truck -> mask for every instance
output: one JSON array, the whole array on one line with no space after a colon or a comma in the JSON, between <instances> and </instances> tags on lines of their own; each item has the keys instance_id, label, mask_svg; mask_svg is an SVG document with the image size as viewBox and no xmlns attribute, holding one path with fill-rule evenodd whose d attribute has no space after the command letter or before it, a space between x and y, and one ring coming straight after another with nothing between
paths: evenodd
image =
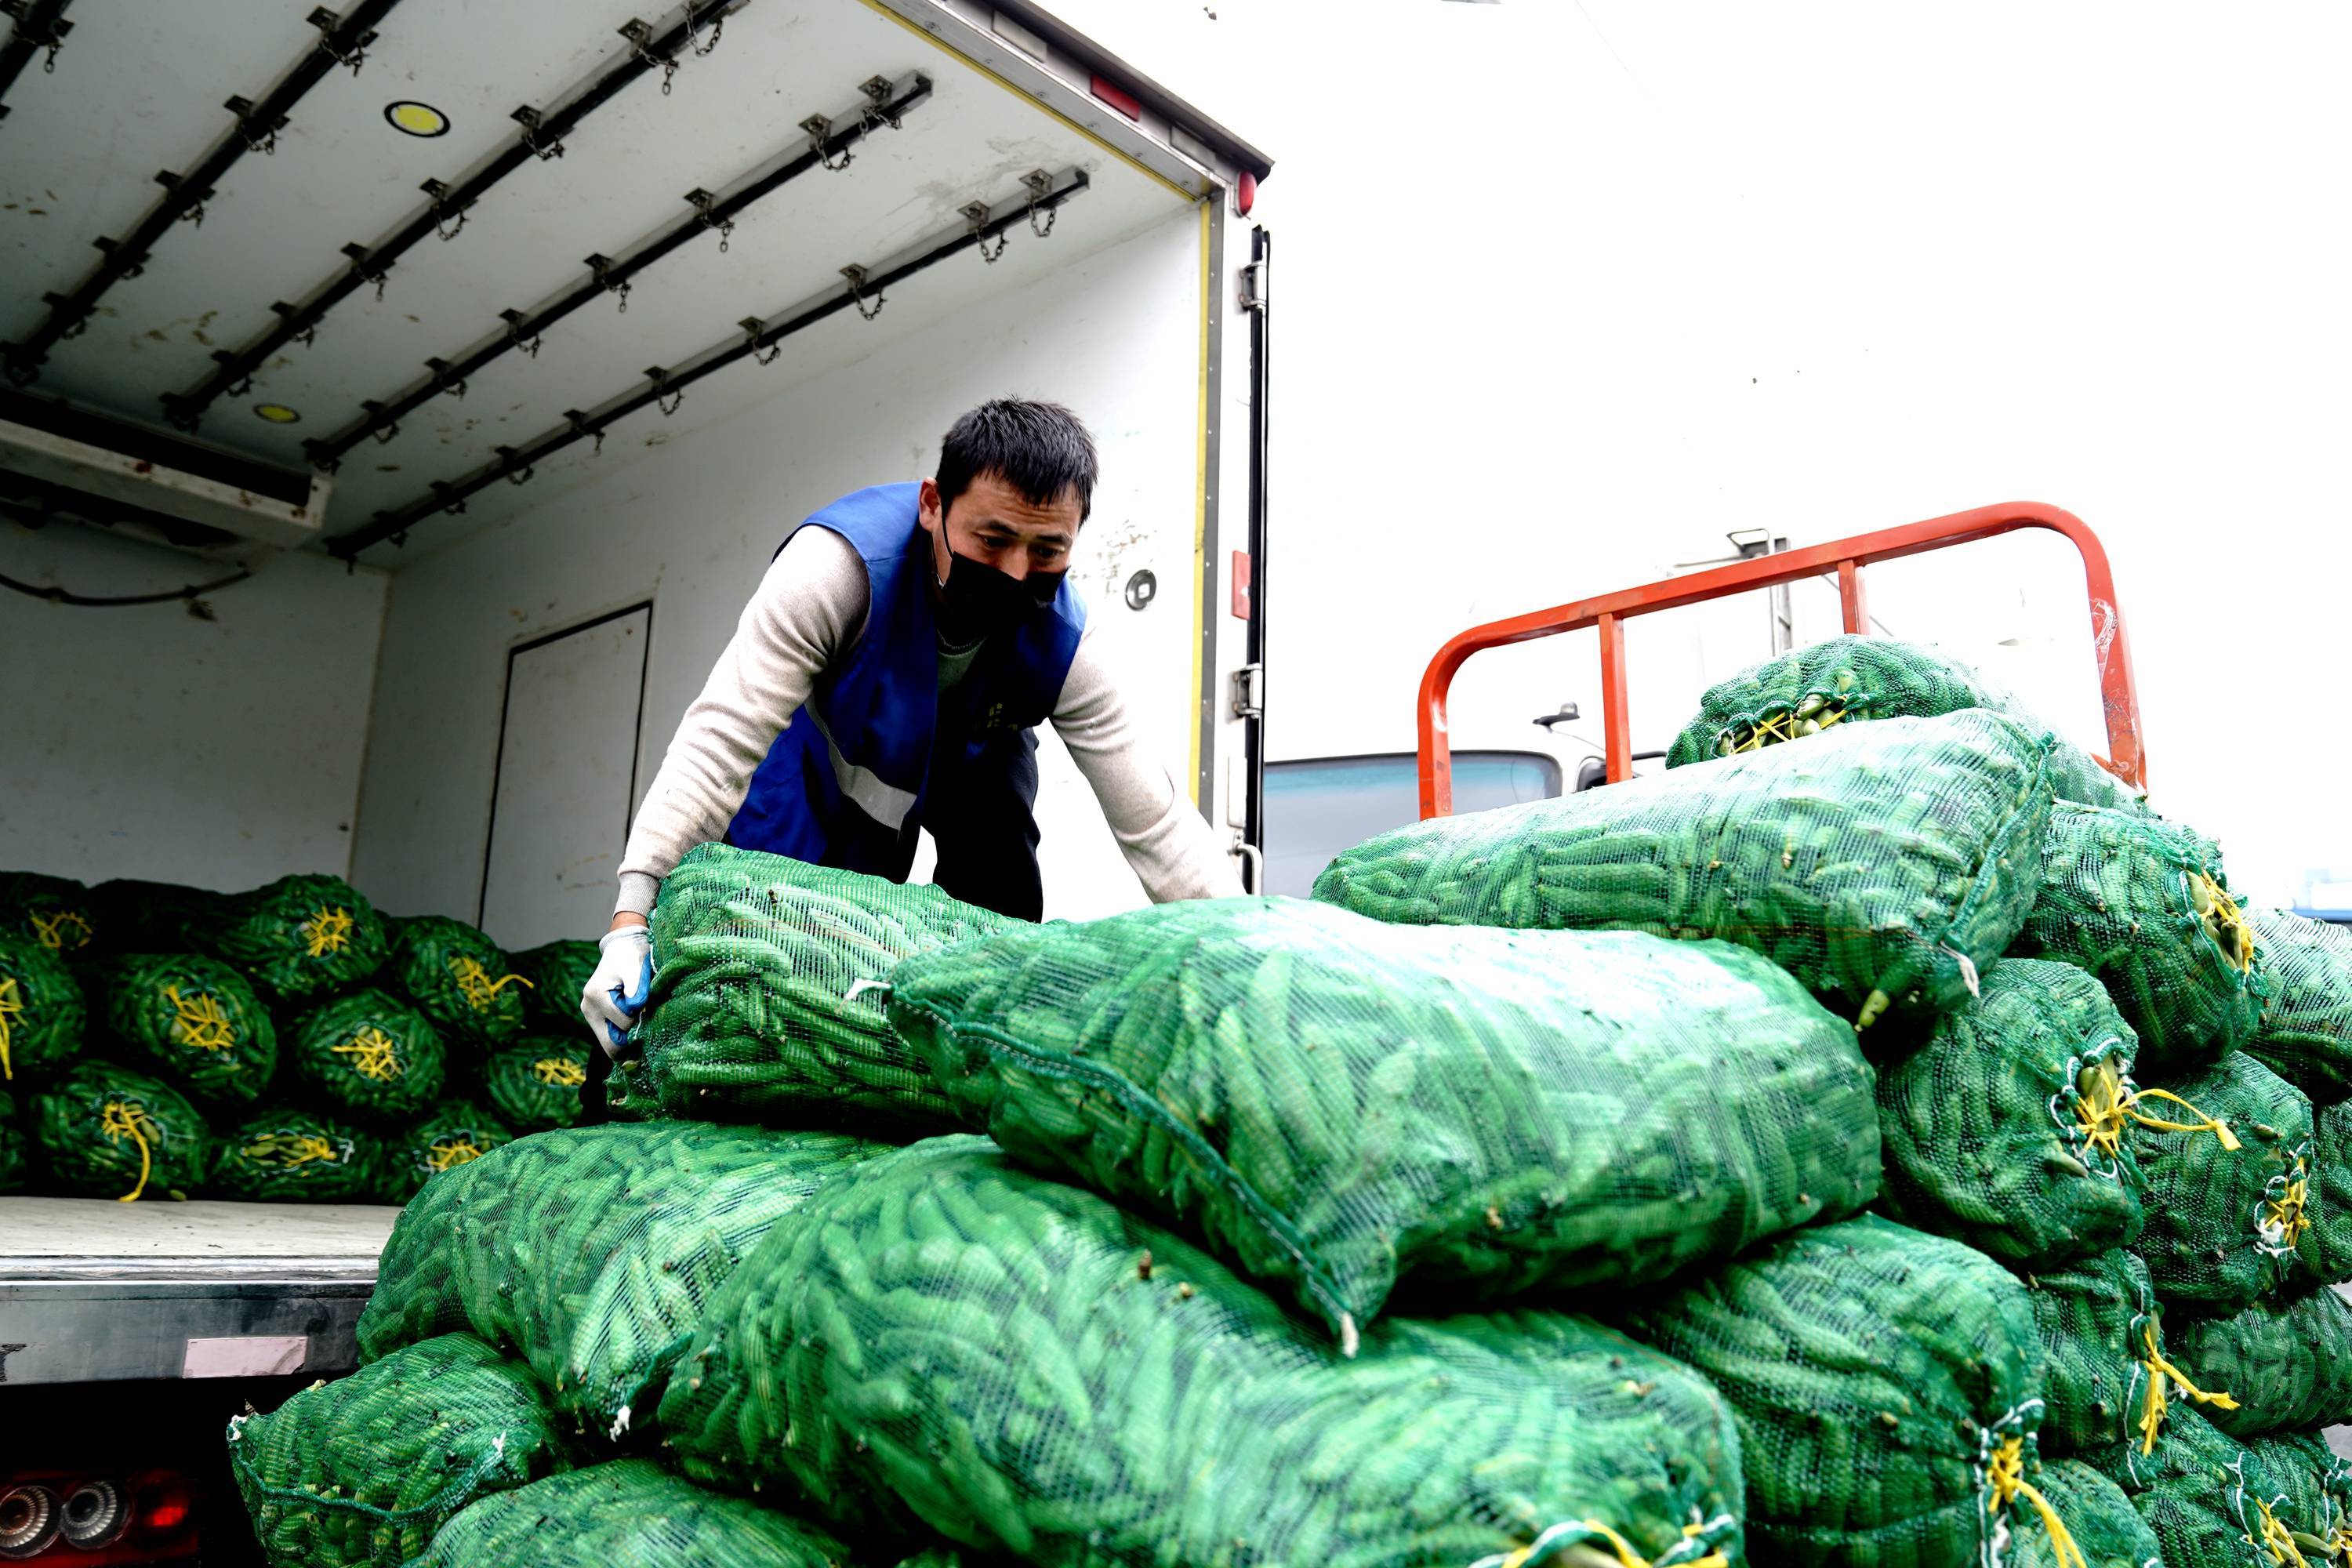
<instances>
[{"instance_id":1,"label":"truck","mask_svg":"<svg viewBox=\"0 0 2352 1568\"><path fill-rule=\"evenodd\" d=\"M236 891L294 871L343 875L387 914L457 916L513 950L604 929L625 829L673 730L787 530L840 493L927 473L950 420L992 395L1048 395L1078 410L1100 443L1103 477L1074 570L1142 731L1258 886L1271 238L1257 203L1267 155L1029 0L520 0L492 7L422 0L131 8L20 0L0 56L0 662L15 672L0 775L0 868L95 882L127 878ZM0 1559L40 1563L235 1562L250 1550L219 1439L228 1415L344 1369L394 1208L10 1195L0 1213ZM1045 736L1039 807L1051 914L1100 914L1141 898L1066 751Z\"/></svg>"}]
</instances>

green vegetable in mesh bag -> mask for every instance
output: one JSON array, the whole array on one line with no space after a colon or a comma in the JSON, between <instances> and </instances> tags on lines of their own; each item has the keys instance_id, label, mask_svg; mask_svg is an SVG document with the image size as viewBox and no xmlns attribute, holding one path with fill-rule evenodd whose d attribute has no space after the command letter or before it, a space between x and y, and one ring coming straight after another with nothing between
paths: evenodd
<instances>
[{"instance_id":1,"label":"green vegetable in mesh bag","mask_svg":"<svg viewBox=\"0 0 2352 1568\"><path fill-rule=\"evenodd\" d=\"M2299 1244L2308 1230L2315 1120L2305 1097L2242 1052L2231 1052L2210 1068L2174 1085L2180 1097L2233 1131L2231 1141L2187 1136L2146 1141L2138 1154L2148 1182L2147 1223L2137 1245L2161 1298L2213 1310L2234 1310L2294 1275Z\"/></svg>"},{"instance_id":2,"label":"green vegetable in mesh bag","mask_svg":"<svg viewBox=\"0 0 2352 1568\"><path fill-rule=\"evenodd\" d=\"M822 1528L802 1518L740 1498L711 1491L665 1471L649 1459L629 1458L559 1473L514 1490L499 1492L469 1505L445 1525L410 1568L477 1568L488 1563L529 1564L529 1568L842 1568L855 1560L850 1549Z\"/></svg>"},{"instance_id":3,"label":"green vegetable in mesh bag","mask_svg":"<svg viewBox=\"0 0 2352 1568\"><path fill-rule=\"evenodd\" d=\"M2273 1511L2289 1528L2307 1562L2323 1557L2340 1562L2352 1546L2352 1464L2335 1453L2323 1434L2307 1432L2276 1435L2246 1440L2245 1446L2284 1497Z\"/></svg>"},{"instance_id":4,"label":"green vegetable in mesh bag","mask_svg":"<svg viewBox=\"0 0 2352 1568\"><path fill-rule=\"evenodd\" d=\"M1869 1215L1784 1236L1709 1277L1629 1310L1627 1331L1693 1367L1722 1391L1738 1419L1748 1486L1747 1525L1760 1560L1867 1568L1991 1562L1995 1531L2037 1503L2035 1432L2042 1415L2038 1335L2024 1289L1996 1263L1970 1248Z\"/></svg>"},{"instance_id":5,"label":"green vegetable in mesh bag","mask_svg":"<svg viewBox=\"0 0 2352 1568\"><path fill-rule=\"evenodd\" d=\"M275 1568L397 1567L425 1550L446 1521L477 1500L518 1488L569 1466L571 1454L527 1372L471 1336L450 1334L425 1342L336 1381L314 1384L269 1414L233 1416L227 1429L230 1467L263 1550Z\"/></svg>"},{"instance_id":6,"label":"green vegetable in mesh bag","mask_svg":"<svg viewBox=\"0 0 2352 1568\"><path fill-rule=\"evenodd\" d=\"M35 942L62 960L78 961L95 956L103 927L89 889L76 880L26 872L0 873L0 931Z\"/></svg>"},{"instance_id":7,"label":"green vegetable in mesh bag","mask_svg":"<svg viewBox=\"0 0 2352 1568\"><path fill-rule=\"evenodd\" d=\"M278 1047L272 1017L245 980L223 962L196 954L133 955L109 961L101 968L108 1030L142 1060L206 1105L226 1109L252 1105L268 1087L277 1066Z\"/></svg>"},{"instance_id":8,"label":"green vegetable in mesh bag","mask_svg":"<svg viewBox=\"0 0 2352 1568\"><path fill-rule=\"evenodd\" d=\"M509 1129L466 1100L441 1101L401 1131L385 1139L383 1192L387 1201L404 1204L435 1175L468 1163L514 1139Z\"/></svg>"},{"instance_id":9,"label":"green vegetable in mesh bag","mask_svg":"<svg viewBox=\"0 0 2352 1568\"><path fill-rule=\"evenodd\" d=\"M2153 816L2063 804L2054 810L2042 843L2042 890L2012 950L2016 954L2073 963L2098 976L2140 1038L2143 1072L2189 1071L2252 1039L2268 989L2255 938L2228 890L2218 847L2191 830Z\"/></svg>"},{"instance_id":10,"label":"green vegetable in mesh bag","mask_svg":"<svg viewBox=\"0 0 2352 1568\"><path fill-rule=\"evenodd\" d=\"M445 917L421 916L400 921L392 948L391 973L420 1013L450 1042L495 1046L512 1040L524 1027L523 993L531 984L526 977L509 972L505 953L478 929Z\"/></svg>"},{"instance_id":11,"label":"green vegetable in mesh bag","mask_svg":"<svg viewBox=\"0 0 2352 1568\"><path fill-rule=\"evenodd\" d=\"M2043 1415L2039 1442L2047 1454L2081 1454L2099 1461L2126 1485L2141 1484L2141 1465L2153 1456L2165 1422L2176 1404L2188 1401L2210 1409L2233 1409L2236 1403L2224 1386L2192 1384L2168 1351L2161 1315L2144 1262L2128 1251L2116 1250L2026 1277L2028 1296L2043 1351Z\"/></svg>"},{"instance_id":12,"label":"green vegetable in mesh bag","mask_svg":"<svg viewBox=\"0 0 2352 1568\"><path fill-rule=\"evenodd\" d=\"M2301 1272L2305 1281L2331 1284L2352 1280L2352 1100L2331 1104L2315 1111L2311 1174L2305 1216L2310 1222L2296 1250Z\"/></svg>"},{"instance_id":13,"label":"green vegetable in mesh bag","mask_svg":"<svg viewBox=\"0 0 2352 1568\"><path fill-rule=\"evenodd\" d=\"M299 1109L280 1108L253 1114L223 1137L215 1162L211 1184L223 1197L248 1201L365 1202L372 1200L381 1184L373 1146L364 1134L351 1127Z\"/></svg>"},{"instance_id":14,"label":"green vegetable in mesh bag","mask_svg":"<svg viewBox=\"0 0 2352 1568\"><path fill-rule=\"evenodd\" d=\"M2290 1524L2279 1513L2287 1498L2247 1445L2221 1433L2201 1415L2183 1410L2168 1421L2152 1458L2147 1481L2133 1492L2135 1505L2154 1533L2166 1568L2278 1568L2299 1561Z\"/></svg>"},{"instance_id":15,"label":"green vegetable in mesh bag","mask_svg":"<svg viewBox=\"0 0 2352 1568\"><path fill-rule=\"evenodd\" d=\"M2209 1413L2216 1426L2235 1436L2248 1436L2352 1422L2352 1306L2332 1287L2314 1287L2290 1298L2259 1300L2231 1314L2194 1318L2177 1313L2169 1323L2176 1361L2193 1377L2228 1387L2235 1396L2235 1408Z\"/></svg>"},{"instance_id":16,"label":"green vegetable in mesh bag","mask_svg":"<svg viewBox=\"0 0 2352 1568\"><path fill-rule=\"evenodd\" d=\"M591 1063L592 1043L578 1031L567 1037L530 1037L491 1053L481 1068L482 1087L492 1110L509 1126L526 1133L571 1125L582 1112L581 1094Z\"/></svg>"},{"instance_id":17,"label":"green vegetable in mesh bag","mask_svg":"<svg viewBox=\"0 0 2352 1568\"><path fill-rule=\"evenodd\" d=\"M658 1418L678 1464L691 1478L741 1489L793 1480L844 1529L864 1534L913 1515L952 1541L1045 1565L1198 1563L1316 1564L1324 1568L1584 1561L1587 1547L1632 1562L1735 1563L1739 1558L1738 1443L1719 1396L1691 1371L1584 1319L1538 1310L1374 1324L1352 1363L1204 1253L1088 1193L1029 1176L982 1139L950 1136L887 1153L822 1190L750 1255L710 1308L695 1348L672 1373Z\"/></svg>"},{"instance_id":18,"label":"green vegetable in mesh bag","mask_svg":"<svg viewBox=\"0 0 2352 1568\"><path fill-rule=\"evenodd\" d=\"M2078 1459L2061 1459L2044 1463L2039 1485L2054 1516L2064 1522L2077 1557L2067 1552L2036 1512L2013 1520L2008 1551L2001 1559L2004 1568L2164 1568L2154 1534L2123 1489L2100 1471Z\"/></svg>"},{"instance_id":19,"label":"green vegetable in mesh bag","mask_svg":"<svg viewBox=\"0 0 2352 1568\"><path fill-rule=\"evenodd\" d=\"M336 1110L362 1123L380 1126L410 1119L436 1101L446 1083L446 1047L424 1016L383 991L369 988L325 1002L302 1016L295 1026L289 1055L301 1086Z\"/></svg>"},{"instance_id":20,"label":"green vegetable in mesh bag","mask_svg":"<svg viewBox=\"0 0 2352 1568\"><path fill-rule=\"evenodd\" d=\"M954 1127L955 1110L888 1026L882 982L904 958L1024 923L953 900L932 887L911 886L759 852L706 844L690 851L663 885L651 922L656 965L646 1013L635 1033L666 1111L721 1121L805 1121L813 1118L931 1131Z\"/></svg>"},{"instance_id":21,"label":"green vegetable in mesh bag","mask_svg":"<svg viewBox=\"0 0 2352 1568\"><path fill-rule=\"evenodd\" d=\"M281 1002L298 1005L364 981L383 966L389 951L382 920L365 898L341 878L294 874L230 900L219 921L205 928L199 942L205 951L236 966L260 992Z\"/></svg>"},{"instance_id":22,"label":"green vegetable in mesh bag","mask_svg":"<svg viewBox=\"0 0 2352 1568\"><path fill-rule=\"evenodd\" d=\"M62 1191L131 1201L149 1194L182 1197L206 1179L211 1152L209 1133L201 1116L177 1090L151 1076L94 1059L84 1059L31 1100L34 1134L50 1180Z\"/></svg>"},{"instance_id":23,"label":"green vegetable in mesh bag","mask_svg":"<svg viewBox=\"0 0 2352 1568\"><path fill-rule=\"evenodd\" d=\"M2248 915L2252 940L2271 993L2258 1026L2242 1048L2318 1102L2330 1102L2352 1096L2352 933L2334 923L2266 909Z\"/></svg>"},{"instance_id":24,"label":"green vegetable in mesh bag","mask_svg":"<svg viewBox=\"0 0 2352 1568\"><path fill-rule=\"evenodd\" d=\"M16 1097L5 1089L0 1089L0 1194L23 1191L29 1182L29 1163L26 1156L26 1136L18 1120L18 1108Z\"/></svg>"},{"instance_id":25,"label":"green vegetable in mesh bag","mask_svg":"<svg viewBox=\"0 0 2352 1568\"><path fill-rule=\"evenodd\" d=\"M720 1284L769 1227L831 1180L887 1148L845 1135L668 1122L557 1131L517 1141L427 1184L401 1215L381 1257L378 1283L357 1328L361 1359L368 1362L427 1335L464 1327L525 1359L561 1409L599 1432L617 1436L645 1415Z\"/></svg>"},{"instance_id":26,"label":"green vegetable in mesh bag","mask_svg":"<svg viewBox=\"0 0 2352 1568\"><path fill-rule=\"evenodd\" d=\"M1775 747L1576 795L1400 828L1340 855L1317 879L1315 898L1391 922L1582 929L1630 928L1676 938L1721 937L1769 956L1840 1014L1865 1027L1887 1010L1943 1011L1958 1005L2021 929L2040 881L2039 846L2049 818L2048 741L2000 715L1973 708L1937 719L1890 720L1834 731L1803 746Z\"/></svg>"},{"instance_id":27,"label":"green vegetable in mesh bag","mask_svg":"<svg viewBox=\"0 0 2352 1568\"><path fill-rule=\"evenodd\" d=\"M524 997L527 1018L539 1026L559 1033L579 1032L581 999L599 961L601 952L596 942L589 940L558 940L509 955L509 967L530 983Z\"/></svg>"},{"instance_id":28,"label":"green vegetable in mesh bag","mask_svg":"<svg viewBox=\"0 0 2352 1568\"><path fill-rule=\"evenodd\" d=\"M658 1094L642 1054L635 1051L614 1059L600 1052L591 1058L590 1072L601 1072L605 1115L613 1122L639 1123L666 1120L668 1116L660 1106Z\"/></svg>"},{"instance_id":29,"label":"green vegetable in mesh bag","mask_svg":"<svg viewBox=\"0 0 2352 1568\"><path fill-rule=\"evenodd\" d=\"M1675 943L1637 933L1397 928L1300 900L1231 900L1176 902L1083 924L1031 925L904 962L891 975L891 1021L966 1114L1016 1159L1196 1230L1231 1267L1294 1293L1350 1343L1402 1277L1459 1289L1457 1306L1528 1290L1649 1282L1819 1216L1855 1212L1878 1191L1878 1131L1869 1072L1849 1029L1766 959L1726 943Z\"/></svg>"},{"instance_id":30,"label":"green vegetable in mesh bag","mask_svg":"<svg viewBox=\"0 0 2352 1568\"><path fill-rule=\"evenodd\" d=\"M36 940L0 929L0 1082L41 1077L58 1069L74 1058L80 1047L86 1018L86 1004L81 988L63 962Z\"/></svg>"}]
</instances>

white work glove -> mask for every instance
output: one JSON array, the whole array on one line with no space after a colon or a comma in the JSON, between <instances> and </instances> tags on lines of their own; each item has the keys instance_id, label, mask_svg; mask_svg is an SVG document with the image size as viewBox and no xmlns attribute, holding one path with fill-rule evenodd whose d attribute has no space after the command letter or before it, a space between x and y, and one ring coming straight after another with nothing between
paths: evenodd
<instances>
[{"instance_id":1,"label":"white work glove","mask_svg":"<svg viewBox=\"0 0 2352 1568\"><path fill-rule=\"evenodd\" d=\"M598 1038L609 1057L617 1057L626 1043L628 1029L646 1004L651 976L651 947L649 928L643 924L629 924L609 931L599 940L600 959L582 994L582 1015L593 1036Z\"/></svg>"}]
</instances>

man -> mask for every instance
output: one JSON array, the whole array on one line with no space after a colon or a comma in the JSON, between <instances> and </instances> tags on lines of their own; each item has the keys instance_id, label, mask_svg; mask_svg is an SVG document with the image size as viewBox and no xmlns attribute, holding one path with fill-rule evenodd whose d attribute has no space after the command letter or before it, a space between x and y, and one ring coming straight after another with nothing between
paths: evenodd
<instances>
[{"instance_id":1,"label":"man","mask_svg":"<svg viewBox=\"0 0 2352 1568\"><path fill-rule=\"evenodd\" d=\"M1034 726L1050 718L1096 795L1129 861L1153 901L1241 893L1235 867L1162 767L1148 761L1093 642L1085 607L1065 578L1097 473L1094 442L1071 411L1054 404L1003 398L966 413L946 434L935 479L861 489L807 519L779 549L700 695L687 711L631 831L621 863L617 908L583 998L583 1017L614 1052L650 990L648 919L659 884L690 847L713 839L904 881L922 827L936 842L936 885L958 899L1026 920L1042 918Z\"/></svg>"}]
</instances>

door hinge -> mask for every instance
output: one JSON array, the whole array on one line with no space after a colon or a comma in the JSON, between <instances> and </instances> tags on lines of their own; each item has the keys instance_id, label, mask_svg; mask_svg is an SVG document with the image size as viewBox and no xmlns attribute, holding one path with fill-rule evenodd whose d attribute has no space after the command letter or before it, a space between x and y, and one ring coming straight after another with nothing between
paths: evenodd
<instances>
[{"instance_id":1,"label":"door hinge","mask_svg":"<svg viewBox=\"0 0 2352 1568\"><path fill-rule=\"evenodd\" d=\"M1254 311L1265 310L1268 300L1267 262L1262 259L1244 263L1238 270L1238 304L1242 310Z\"/></svg>"},{"instance_id":2,"label":"door hinge","mask_svg":"<svg viewBox=\"0 0 2352 1568\"><path fill-rule=\"evenodd\" d=\"M1264 672L1262 664L1248 664L1233 671L1230 678L1230 704L1232 718L1255 719L1264 717L1263 696Z\"/></svg>"}]
</instances>

